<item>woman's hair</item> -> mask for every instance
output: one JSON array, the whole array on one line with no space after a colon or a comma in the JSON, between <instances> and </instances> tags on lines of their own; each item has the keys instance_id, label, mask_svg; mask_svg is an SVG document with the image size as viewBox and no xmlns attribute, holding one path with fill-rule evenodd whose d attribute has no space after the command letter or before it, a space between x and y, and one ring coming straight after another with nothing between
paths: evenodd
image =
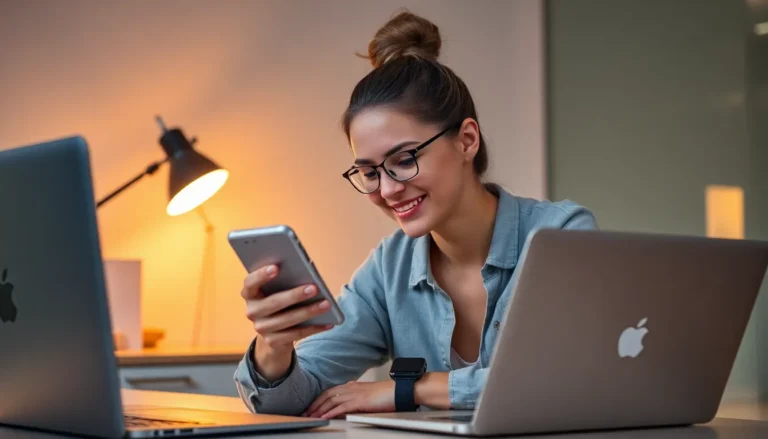
<instances>
[{"instance_id":1,"label":"woman's hair","mask_svg":"<svg viewBox=\"0 0 768 439\"><path fill-rule=\"evenodd\" d=\"M378 30L369 44L367 57L375 68L357 84L352 93L348 107L343 116L343 128L349 139L351 121L361 112L375 107L384 106L396 109L416 118L422 122L439 125L442 129L459 124L468 117L479 122L473 99L465 83L449 68L437 61L441 46L441 37L437 26L428 20L404 10ZM484 137L480 133L479 150L474 158L473 167L476 174L481 177L488 168L488 156Z\"/></svg>"}]
</instances>

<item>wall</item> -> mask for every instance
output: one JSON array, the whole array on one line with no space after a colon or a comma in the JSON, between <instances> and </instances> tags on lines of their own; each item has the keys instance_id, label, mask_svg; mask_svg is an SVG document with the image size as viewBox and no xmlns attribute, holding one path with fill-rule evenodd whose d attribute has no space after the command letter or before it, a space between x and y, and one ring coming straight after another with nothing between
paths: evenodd
<instances>
[{"instance_id":1,"label":"wall","mask_svg":"<svg viewBox=\"0 0 768 439\"><path fill-rule=\"evenodd\" d=\"M727 0L650 0L641 3L628 0L586 0L575 2L553 0L547 3L550 182L550 193L553 198L570 197L594 209L603 229L645 231L705 235L705 186L711 184L736 185L745 189L745 237L767 239L765 201L767 194L765 166L756 157L765 158L765 136L760 148L750 139L748 101L752 99L745 81L750 64L759 59L754 49L748 53L745 36L753 37L744 3ZM765 329L757 326L767 304L763 293L743 342L729 385L726 398L753 399L757 397L759 370L768 370L768 364L758 364L759 349L766 350ZM754 122L754 126L764 131L765 123Z\"/></svg>"},{"instance_id":2,"label":"wall","mask_svg":"<svg viewBox=\"0 0 768 439\"><path fill-rule=\"evenodd\" d=\"M238 1L166 0L158 2L38 1L0 3L0 145L5 148L76 133L84 135L91 147L96 193L103 196L161 156L154 116L161 113L169 126L179 126L199 139L198 149L231 171L230 183L203 207L215 227L214 263L206 266L217 301L205 311L203 339L206 343L245 345L252 336L239 293L245 272L225 241L228 230L285 222L295 227L330 287L337 292L380 239L396 227L340 178L353 159L338 124L353 86L369 69L369 64L353 55L365 51L371 35L404 3L392 1ZM473 2L428 0L404 2L412 11L427 16L439 25L444 39L443 60L466 81L475 98L483 128L490 142L491 178L522 195L540 197L545 195L540 2ZM190 344L195 297L201 280L205 237L201 218L194 213L174 218L165 215L168 169L164 167L98 211L104 257L143 260L143 324L167 329L167 344Z\"/></svg>"}]
</instances>

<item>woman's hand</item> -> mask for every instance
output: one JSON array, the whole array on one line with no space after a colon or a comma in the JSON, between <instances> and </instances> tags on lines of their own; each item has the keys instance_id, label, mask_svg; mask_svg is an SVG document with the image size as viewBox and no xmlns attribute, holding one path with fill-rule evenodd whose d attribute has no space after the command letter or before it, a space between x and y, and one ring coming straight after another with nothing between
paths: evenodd
<instances>
[{"instance_id":1,"label":"woman's hand","mask_svg":"<svg viewBox=\"0 0 768 439\"><path fill-rule=\"evenodd\" d=\"M277 276L278 268L272 265L255 271L246 277L241 295L245 300L247 309L246 316L253 324L254 329L257 334L255 354L253 360L258 373L268 380L273 381L283 377L290 367L294 343L295 342L310 335L329 330L333 325L297 327L297 325L315 316L328 312L331 304L326 300L317 303L288 310L286 308L317 295L317 287L313 285L306 285L265 296L260 288Z\"/></svg>"},{"instance_id":2,"label":"woman's hand","mask_svg":"<svg viewBox=\"0 0 768 439\"><path fill-rule=\"evenodd\" d=\"M306 416L318 418L331 419L348 413L365 412L372 413L391 412L395 411L395 382L391 380L374 382L362 382L352 381L346 384L334 387L324 392L316 399L305 413Z\"/></svg>"}]
</instances>

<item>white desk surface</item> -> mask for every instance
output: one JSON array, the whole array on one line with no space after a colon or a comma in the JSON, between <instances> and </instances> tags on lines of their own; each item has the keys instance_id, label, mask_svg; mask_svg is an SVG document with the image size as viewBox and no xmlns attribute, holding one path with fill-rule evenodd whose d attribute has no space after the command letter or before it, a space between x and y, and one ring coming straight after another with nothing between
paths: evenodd
<instances>
[{"instance_id":1,"label":"white desk surface","mask_svg":"<svg viewBox=\"0 0 768 439\"><path fill-rule=\"evenodd\" d=\"M231 397L165 392L126 389L122 389L123 404L171 406L231 411L248 413L247 409L239 398ZM768 421L768 404L759 404L743 403L739 404L731 403L722 405L717 413L717 417L739 419Z\"/></svg>"},{"instance_id":2,"label":"white desk surface","mask_svg":"<svg viewBox=\"0 0 768 439\"><path fill-rule=\"evenodd\" d=\"M722 406L718 414L720 418L705 426L668 429L630 430L619 432L606 432L554 435L532 436L537 439L687 439L739 439L768 438L768 405L760 406L753 404L731 404ZM451 436L375 428L346 422L342 420L333 420L329 426L304 431L269 434L275 439L391 439L398 438L421 439L446 438ZM249 412L239 398L123 389L123 404L154 405L165 405L191 408Z\"/></svg>"},{"instance_id":3,"label":"white desk surface","mask_svg":"<svg viewBox=\"0 0 768 439\"><path fill-rule=\"evenodd\" d=\"M662 429L650 429L532 436L535 439L735 439L749 439L768 438L768 406L761 406L750 404L729 404L722 407L713 423L702 426ZM342 420L333 420L329 426L306 430L281 433L268 433L269 438L277 439L392 439L396 438L419 439L447 438L452 436L376 428L346 422ZM122 396L124 405L141 405L170 406L214 410L234 411L247 413L245 406L238 398L177 393L123 389ZM15 439L54 439L62 436L25 430L0 427L0 437ZM223 438L246 437L250 436L218 436Z\"/></svg>"}]
</instances>

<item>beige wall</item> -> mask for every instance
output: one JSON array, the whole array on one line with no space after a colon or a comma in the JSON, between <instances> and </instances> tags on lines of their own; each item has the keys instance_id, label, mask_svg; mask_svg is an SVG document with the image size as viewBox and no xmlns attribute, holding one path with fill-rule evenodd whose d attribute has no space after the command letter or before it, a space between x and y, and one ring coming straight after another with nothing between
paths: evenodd
<instances>
[{"instance_id":1,"label":"beige wall","mask_svg":"<svg viewBox=\"0 0 768 439\"><path fill-rule=\"evenodd\" d=\"M370 68L353 54L365 50L372 33L403 3L391 1L129 1L5 2L0 5L0 143L3 148L76 133L84 135L91 146L96 192L101 197L162 155L153 116L161 113L169 125L178 125L199 139L198 148L231 171L231 181L204 208L216 227L215 265L211 267L217 300L215 308L207 314L204 339L219 344L246 343L252 335L238 294L245 272L225 241L228 230L285 222L296 228L332 290L338 291L380 239L396 228L340 177L352 159L338 123L353 86ZM462 76L474 94L492 157L491 178L518 193L538 197L545 196L542 102L540 1L405 1L410 10L427 16L440 26L444 39L444 61ZM165 214L168 169L163 169L99 210L99 222L105 258L138 258L143 260L143 324L167 328L169 344L189 344L195 297L200 280L204 235L201 220L195 213L173 218Z\"/></svg>"}]
</instances>

